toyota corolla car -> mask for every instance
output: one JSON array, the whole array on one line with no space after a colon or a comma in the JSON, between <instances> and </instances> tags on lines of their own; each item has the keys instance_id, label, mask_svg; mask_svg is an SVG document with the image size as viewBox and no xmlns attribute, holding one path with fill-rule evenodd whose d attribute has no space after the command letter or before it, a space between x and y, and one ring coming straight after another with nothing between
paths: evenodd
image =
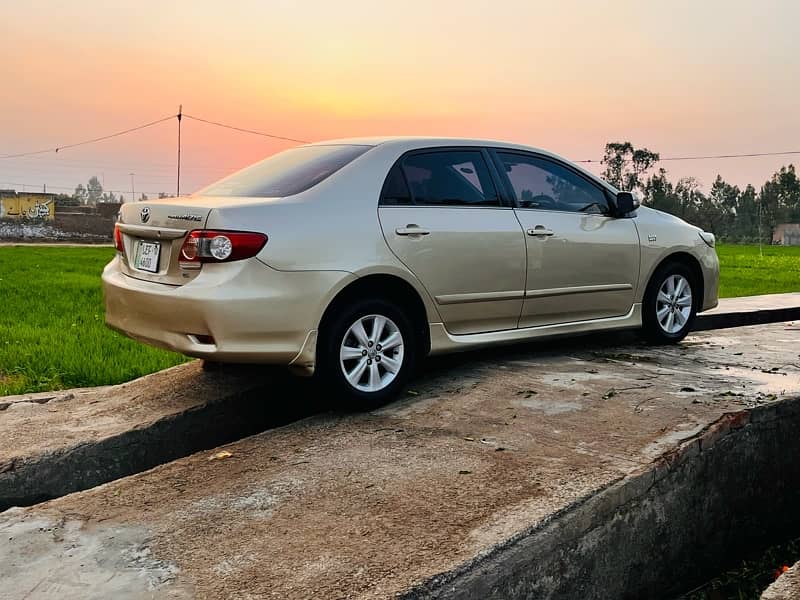
<instances>
[{"instance_id":1,"label":"toyota corolla car","mask_svg":"<svg viewBox=\"0 0 800 600\"><path fill-rule=\"evenodd\" d=\"M553 153L519 145L485 140L410 138L369 138L316 143L287 150L232 175L189 197L124 204L115 231L117 254L103 272L107 325L137 340L212 362L246 362L285 365L305 375L315 373L341 394L365 406L384 403L400 390L420 357L498 344L593 331L639 328L655 343L679 342L689 331L696 313L716 306L719 268L714 236L673 216L638 205L634 198Z\"/></svg>"}]
</instances>

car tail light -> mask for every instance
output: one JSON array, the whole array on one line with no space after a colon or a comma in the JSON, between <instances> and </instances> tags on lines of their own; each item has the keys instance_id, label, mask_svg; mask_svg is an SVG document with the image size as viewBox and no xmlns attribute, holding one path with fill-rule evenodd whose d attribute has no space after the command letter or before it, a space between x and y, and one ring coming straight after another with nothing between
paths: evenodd
<instances>
[{"instance_id":1,"label":"car tail light","mask_svg":"<svg viewBox=\"0 0 800 600\"><path fill-rule=\"evenodd\" d=\"M249 232L210 230L193 230L186 237L180 251L180 262L191 263L227 262L249 258L255 256L264 246L268 239L265 234Z\"/></svg>"},{"instance_id":2,"label":"car tail light","mask_svg":"<svg viewBox=\"0 0 800 600\"><path fill-rule=\"evenodd\" d=\"M116 250L120 253L124 253L124 249L121 230L118 223L115 223L114 230L114 237Z\"/></svg>"}]
</instances>

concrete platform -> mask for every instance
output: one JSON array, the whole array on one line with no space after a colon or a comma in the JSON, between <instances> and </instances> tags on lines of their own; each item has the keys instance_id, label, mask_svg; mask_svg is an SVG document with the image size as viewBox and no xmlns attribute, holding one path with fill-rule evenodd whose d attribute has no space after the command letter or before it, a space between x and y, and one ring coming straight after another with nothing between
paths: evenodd
<instances>
[{"instance_id":1,"label":"concrete platform","mask_svg":"<svg viewBox=\"0 0 800 600\"><path fill-rule=\"evenodd\" d=\"M694 328L695 331L754 325L800 319L800 293L786 293L721 299L717 308L697 315Z\"/></svg>"},{"instance_id":2,"label":"concrete platform","mask_svg":"<svg viewBox=\"0 0 800 600\"><path fill-rule=\"evenodd\" d=\"M625 338L601 336L450 357L435 362L401 401L366 415L322 414L88 490L28 508L11 509L0 516L0 598L122 598L239 597L268 598L505 597L500 591L469 594L501 577L509 562L498 562L536 533L551 540L560 527L577 543L562 559L565 580L581 555L597 547L595 516L612 518L623 505L658 490L658 482L677 470L684 459L704 452L721 459L728 453L713 449L733 433L759 423L778 435L787 410L797 412L800 389L800 324L780 323L735 331L694 334L679 346L651 348ZM0 412L0 458L13 455L27 434L7 435L20 425L39 437L27 447L34 450L48 435L41 414L54 406L34 403ZM66 407L51 425L53 444L99 426L87 411L77 422ZM129 397L103 415L135 409L138 400L128 384ZM299 401L290 389L263 399L273 405ZM305 398L306 403L322 405L325 398ZM192 403L184 397L179 410ZM151 411L159 402L146 400Z\"/></svg>"},{"instance_id":3,"label":"concrete platform","mask_svg":"<svg viewBox=\"0 0 800 600\"><path fill-rule=\"evenodd\" d=\"M269 394L298 393L306 382L290 380L288 376L259 367L239 366L216 372L205 372L197 360L122 385L0 397L0 511L14 505L27 505L91 487L144 470L165 462L307 416L318 409L307 403L272 405L266 401ZM291 391L282 391L288 382Z\"/></svg>"},{"instance_id":4,"label":"concrete platform","mask_svg":"<svg viewBox=\"0 0 800 600\"><path fill-rule=\"evenodd\" d=\"M772 584L767 588L761 596L761 600L796 600L800 599L800 562L793 565L787 572L782 575Z\"/></svg>"}]
</instances>

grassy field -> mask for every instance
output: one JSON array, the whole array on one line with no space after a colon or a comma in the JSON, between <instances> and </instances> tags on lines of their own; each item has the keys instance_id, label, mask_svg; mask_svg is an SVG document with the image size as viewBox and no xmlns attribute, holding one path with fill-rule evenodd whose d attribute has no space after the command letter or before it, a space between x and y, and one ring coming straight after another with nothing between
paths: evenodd
<instances>
[{"instance_id":1,"label":"grassy field","mask_svg":"<svg viewBox=\"0 0 800 600\"><path fill-rule=\"evenodd\" d=\"M46 247L0 247L0 395L123 382L182 362L186 359L182 356L151 348L123 337L105 327L100 280L101 268L113 258L115 249L107 247L88 248Z\"/></svg>"},{"instance_id":2,"label":"grassy field","mask_svg":"<svg viewBox=\"0 0 800 600\"><path fill-rule=\"evenodd\" d=\"M113 256L114 248L28 247L0 247L0 395L123 382L182 362L184 357L145 346L109 330L104 326L102 298L99 278L102 268ZM800 291L800 247L764 247L762 259L756 246L719 245L718 251L722 265L720 295L726 297L794 291Z\"/></svg>"},{"instance_id":3,"label":"grassy field","mask_svg":"<svg viewBox=\"0 0 800 600\"><path fill-rule=\"evenodd\" d=\"M734 297L764 294L800 291L800 246L764 246L762 258L758 246L719 244L717 250L721 265L720 297Z\"/></svg>"}]
</instances>

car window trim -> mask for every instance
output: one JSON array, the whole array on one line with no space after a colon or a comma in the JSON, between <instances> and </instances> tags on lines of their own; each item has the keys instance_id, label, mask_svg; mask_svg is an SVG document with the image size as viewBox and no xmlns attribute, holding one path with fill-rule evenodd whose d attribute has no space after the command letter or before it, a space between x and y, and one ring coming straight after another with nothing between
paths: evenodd
<instances>
[{"instance_id":1,"label":"car window trim","mask_svg":"<svg viewBox=\"0 0 800 600\"><path fill-rule=\"evenodd\" d=\"M610 194L605 188L589 178L568 163L548 155L512 148L492 147L487 149L492 157L496 169L504 181L511 205L518 210L536 210L546 212L610 217L614 216L616 205ZM600 191L608 204L608 213L583 213L579 211L553 210L520 206L512 183L505 170L505 166L500 157L499 153L514 154L537 159L560 166L570 171L592 187Z\"/></svg>"},{"instance_id":2,"label":"car window trim","mask_svg":"<svg viewBox=\"0 0 800 600\"><path fill-rule=\"evenodd\" d=\"M480 146L432 146L434 147L417 148L404 152L392 165L388 171L381 189L378 206L382 208L405 208L409 207L422 208L455 209L467 208L472 209L514 209L504 193L504 189L501 185L494 160L486 147ZM414 155L448 152L458 152L461 151L468 151L480 153L489 174L490 180L495 189L497 200L496 205L464 204L457 205L435 204L416 204L402 164L407 157ZM383 204L383 192L387 179L393 170L398 164L412 202L412 204Z\"/></svg>"}]
</instances>

